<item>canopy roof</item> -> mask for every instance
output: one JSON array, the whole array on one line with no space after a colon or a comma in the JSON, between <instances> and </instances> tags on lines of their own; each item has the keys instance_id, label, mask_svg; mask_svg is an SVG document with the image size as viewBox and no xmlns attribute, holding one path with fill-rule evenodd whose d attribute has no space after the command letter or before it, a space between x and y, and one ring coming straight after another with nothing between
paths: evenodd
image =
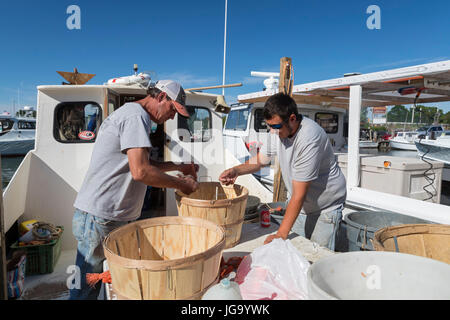
<instances>
[{"instance_id":1,"label":"canopy roof","mask_svg":"<svg viewBox=\"0 0 450 320\"><path fill-rule=\"evenodd\" d=\"M351 76L303 84L294 86L292 91L294 100L300 104L306 104L323 105L348 108L350 86L361 85L362 89L362 107L368 107L413 104L418 91L421 90L421 94L417 100L416 104L450 101L450 60L372 73ZM240 95L237 100L244 103L264 102L273 94L279 91L263 91ZM398 89L412 88L411 93L404 89L401 95Z\"/></svg>"}]
</instances>

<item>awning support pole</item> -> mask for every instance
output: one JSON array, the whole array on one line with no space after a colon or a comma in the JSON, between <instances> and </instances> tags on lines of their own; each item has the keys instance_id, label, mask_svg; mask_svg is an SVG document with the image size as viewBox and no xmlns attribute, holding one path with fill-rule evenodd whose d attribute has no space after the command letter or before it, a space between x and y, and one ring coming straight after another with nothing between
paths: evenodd
<instances>
[{"instance_id":1,"label":"awning support pole","mask_svg":"<svg viewBox=\"0 0 450 320\"><path fill-rule=\"evenodd\" d=\"M349 124L348 157L348 167L347 188L359 187L360 158L359 153L359 146L360 124L360 117L362 97L362 87L359 85L354 85L350 87L349 117Z\"/></svg>"}]
</instances>

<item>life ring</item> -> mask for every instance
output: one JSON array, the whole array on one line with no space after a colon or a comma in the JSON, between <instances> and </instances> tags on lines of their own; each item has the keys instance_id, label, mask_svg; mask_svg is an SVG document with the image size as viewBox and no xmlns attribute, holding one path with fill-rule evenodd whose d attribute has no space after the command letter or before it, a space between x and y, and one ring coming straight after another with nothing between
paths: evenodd
<instances>
[{"instance_id":1,"label":"life ring","mask_svg":"<svg viewBox=\"0 0 450 320\"><path fill-rule=\"evenodd\" d=\"M82 140L91 140L95 138L95 133L91 131L81 131L78 135L78 137Z\"/></svg>"}]
</instances>

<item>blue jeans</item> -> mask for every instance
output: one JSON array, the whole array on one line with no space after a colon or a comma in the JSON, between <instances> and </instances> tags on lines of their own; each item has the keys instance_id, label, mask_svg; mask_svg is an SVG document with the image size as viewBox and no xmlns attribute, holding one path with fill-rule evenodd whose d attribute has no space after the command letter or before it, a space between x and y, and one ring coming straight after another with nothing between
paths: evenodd
<instances>
[{"instance_id":1,"label":"blue jeans","mask_svg":"<svg viewBox=\"0 0 450 320\"><path fill-rule=\"evenodd\" d=\"M76 264L79 268L80 274L80 288L70 289L70 300L96 300L100 291L100 283L93 288L86 284L86 273L101 273L103 270L103 261L105 258L102 245L104 238L113 230L127 223L123 221L115 221L103 219L86 212L76 209L73 216L72 229L73 233L78 242L77 251Z\"/></svg>"},{"instance_id":2,"label":"blue jeans","mask_svg":"<svg viewBox=\"0 0 450 320\"><path fill-rule=\"evenodd\" d=\"M293 225L292 231L322 246L334 251L336 250L336 240L342 219L343 204L334 210L330 211L324 211L317 214L309 214L307 215L300 213Z\"/></svg>"}]
</instances>

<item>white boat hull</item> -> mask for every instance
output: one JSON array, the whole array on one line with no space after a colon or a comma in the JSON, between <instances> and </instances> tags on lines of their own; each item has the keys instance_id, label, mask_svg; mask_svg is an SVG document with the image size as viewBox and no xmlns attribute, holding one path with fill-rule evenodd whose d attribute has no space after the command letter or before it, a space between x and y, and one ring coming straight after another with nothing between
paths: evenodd
<instances>
[{"instance_id":1,"label":"white boat hull","mask_svg":"<svg viewBox=\"0 0 450 320\"><path fill-rule=\"evenodd\" d=\"M360 141L359 143L359 147L362 148L377 148L378 146L378 142L366 141Z\"/></svg>"},{"instance_id":2,"label":"white boat hull","mask_svg":"<svg viewBox=\"0 0 450 320\"><path fill-rule=\"evenodd\" d=\"M390 140L390 144L391 148L395 149L406 150L417 151L417 148L414 142L404 142L392 140Z\"/></svg>"},{"instance_id":3,"label":"white boat hull","mask_svg":"<svg viewBox=\"0 0 450 320\"><path fill-rule=\"evenodd\" d=\"M437 144L435 140L428 141L426 140L420 140L420 144L417 139L415 143L418 150L418 155L427 159L437 161L443 162L448 165L450 165L450 147L445 145Z\"/></svg>"}]
</instances>

